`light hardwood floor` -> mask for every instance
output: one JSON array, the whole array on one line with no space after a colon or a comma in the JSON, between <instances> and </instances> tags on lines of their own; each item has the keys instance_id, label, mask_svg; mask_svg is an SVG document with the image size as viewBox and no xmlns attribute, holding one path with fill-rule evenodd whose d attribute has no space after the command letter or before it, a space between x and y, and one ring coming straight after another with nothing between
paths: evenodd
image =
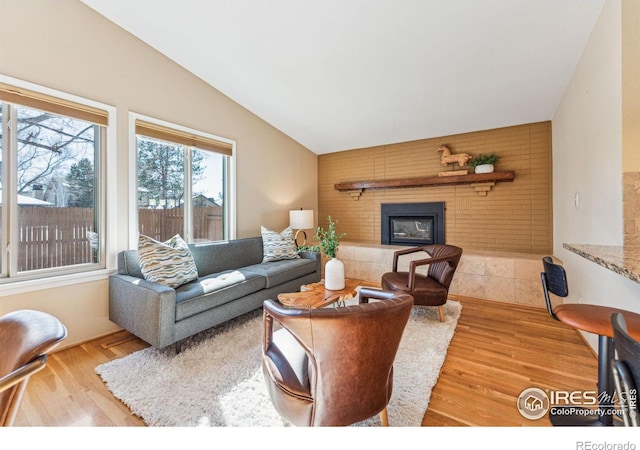
<instances>
[{"instance_id":1,"label":"light hardwood floor","mask_svg":"<svg viewBox=\"0 0 640 450\"><path fill-rule=\"evenodd\" d=\"M543 389L582 390L594 390L597 376L597 359L576 331L550 318L546 310L469 298L457 298L463 305L461 316L438 381L432 393L430 404L422 426L550 426L548 418L532 421L521 416L516 407L516 399L525 388L536 387ZM31 378L16 422L16 426L111 426L132 427L145 425L142 420L132 414L126 406L112 396L94 370L97 365L144 348L147 344L124 331L114 335L62 350L49 356L47 367ZM120 337L125 341L115 345L108 345Z\"/></svg>"}]
</instances>

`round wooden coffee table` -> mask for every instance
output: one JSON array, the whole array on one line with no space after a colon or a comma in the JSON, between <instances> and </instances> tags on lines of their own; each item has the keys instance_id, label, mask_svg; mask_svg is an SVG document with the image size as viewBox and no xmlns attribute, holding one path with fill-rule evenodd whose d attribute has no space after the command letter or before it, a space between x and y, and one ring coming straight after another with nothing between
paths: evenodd
<instances>
[{"instance_id":1,"label":"round wooden coffee table","mask_svg":"<svg viewBox=\"0 0 640 450\"><path fill-rule=\"evenodd\" d=\"M377 287L374 283L361 280L346 278L344 289L338 290L329 290L325 288L323 281L301 286L301 292L285 293L280 293L277 298L282 304L289 307L314 309L323 307L334 304L343 305L346 300L354 298L357 294L357 288L360 286Z\"/></svg>"}]
</instances>

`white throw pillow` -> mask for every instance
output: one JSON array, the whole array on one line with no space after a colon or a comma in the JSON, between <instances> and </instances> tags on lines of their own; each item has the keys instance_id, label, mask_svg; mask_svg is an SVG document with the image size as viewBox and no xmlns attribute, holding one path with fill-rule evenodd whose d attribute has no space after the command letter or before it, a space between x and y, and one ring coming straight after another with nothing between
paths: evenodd
<instances>
[{"instance_id":1,"label":"white throw pillow","mask_svg":"<svg viewBox=\"0 0 640 450\"><path fill-rule=\"evenodd\" d=\"M292 228L289 226L280 233L278 233L263 226L261 226L261 231L263 243L263 262L268 262L289 259L301 258L297 253L297 247L295 243Z\"/></svg>"},{"instance_id":2,"label":"white throw pillow","mask_svg":"<svg viewBox=\"0 0 640 450\"><path fill-rule=\"evenodd\" d=\"M138 244L138 251L142 274L146 280L156 282L170 287L175 288L198 278L198 274L195 262L187 244L179 235L176 235L164 243L155 240L147 236L140 234Z\"/></svg>"}]
</instances>

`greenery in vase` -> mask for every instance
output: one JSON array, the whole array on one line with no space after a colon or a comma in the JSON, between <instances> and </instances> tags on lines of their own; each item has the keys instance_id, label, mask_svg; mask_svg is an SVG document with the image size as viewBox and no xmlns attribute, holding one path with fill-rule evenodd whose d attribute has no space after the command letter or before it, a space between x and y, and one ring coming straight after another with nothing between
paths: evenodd
<instances>
[{"instance_id":1,"label":"greenery in vase","mask_svg":"<svg viewBox=\"0 0 640 450\"><path fill-rule=\"evenodd\" d=\"M336 227L337 221L334 221L331 216L328 216L328 229L326 230L319 226L316 231L315 238L318 245L300 247L297 251L310 251L321 252L328 257L335 258L336 256L339 245L341 239L346 236L345 232L338 234L336 231Z\"/></svg>"},{"instance_id":2,"label":"greenery in vase","mask_svg":"<svg viewBox=\"0 0 640 450\"><path fill-rule=\"evenodd\" d=\"M479 165L490 164L496 164L500 159L498 155L492 153L490 154L480 154L474 157L469 161L468 165L474 167L474 168Z\"/></svg>"}]
</instances>

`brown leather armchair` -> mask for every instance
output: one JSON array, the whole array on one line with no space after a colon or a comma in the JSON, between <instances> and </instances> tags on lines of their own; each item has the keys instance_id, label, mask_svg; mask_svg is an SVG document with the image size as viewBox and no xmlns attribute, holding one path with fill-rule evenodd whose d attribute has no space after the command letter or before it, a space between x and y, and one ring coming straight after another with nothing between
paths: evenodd
<instances>
[{"instance_id":1,"label":"brown leather armchair","mask_svg":"<svg viewBox=\"0 0 640 450\"><path fill-rule=\"evenodd\" d=\"M66 328L57 318L44 312L28 310L19 310L0 317L0 426L10 426L14 423L23 394L31 375L45 367L47 354L65 338L67 334Z\"/></svg>"},{"instance_id":2,"label":"brown leather armchair","mask_svg":"<svg viewBox=\"0 0 640 450\"><path fill-rule=\"evenodd\" d=\"M360 291L360 304L336 308L308 309L288 308L271 300L264 301L263 370L268 392L275 408L281 416L295 426L347 426L380 414L382 424L387 425L386 407L391 397L393 380L393 364L403 332L411 312L413 298L408 295L363 288ZM370 303L368 299L381 299Z\"/></svg>"},{"instance_id":3,"label":"brown leather armchair","mask_svg":"<svg viewBox=\"0 0 640 450\"><path fill-rule=\"evenodd\" d=\"M394 253L392 272L384 273L381 280L382 289L407 293L413 296L415 305L432 306L439 306L440 321L444 323L444 312L443 305L447 302L449 288L463 251L460 247L443 244L435 244L399 250ZM398 271L398 261L400 256L413 254L417 252L426 252L430 257L411 261L408 272ZM416 273L417 268L426 265L430 265L426 275Z\"/></svg>"}]
</instances>

